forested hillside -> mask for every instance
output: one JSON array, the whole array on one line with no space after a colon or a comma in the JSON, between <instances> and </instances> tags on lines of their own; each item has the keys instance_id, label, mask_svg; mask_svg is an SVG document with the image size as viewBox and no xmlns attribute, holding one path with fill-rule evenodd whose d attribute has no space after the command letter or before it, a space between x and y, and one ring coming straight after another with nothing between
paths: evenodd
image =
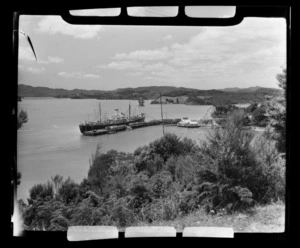
<instances>
[{"instance_id":1,"label":"forested hillside","mask_svg":"<svg viewBox=\"0 0 300 248\"><path fill-rule=\"evenodd\" d=\"M160 103L159 99L160 94L166 98L174 99L171 101L163 101L163 103L175 103L195 105L212 105L229 104L248 103L261 102L267 97L273 97L279 94L281 90L270 88L265 88L259 87L229 91L230 90L202 90L179 87L163 86L155 86L132 88L126 88L109 91L90 90L76 89L72 90L58 89L53 89L45 87L34 87L21 84L18 87L18 95L21 97L54 97L61 98L84 99L137 99L141 98L146 99L154 99L153 103ZM178 97L179 101L175 101Z\"/></svg>"}]
</instances>

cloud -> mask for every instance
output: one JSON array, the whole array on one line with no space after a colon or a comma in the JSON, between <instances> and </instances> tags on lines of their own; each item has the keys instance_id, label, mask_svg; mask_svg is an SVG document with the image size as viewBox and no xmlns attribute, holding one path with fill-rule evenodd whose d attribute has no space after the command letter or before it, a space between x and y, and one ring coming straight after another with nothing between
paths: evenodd
<instances>
[{"instance_id":1,"label":"cloud","mask_svg":"<svg viewBox=\"0 0 300 248\"><path fill-rule=\"evenodd\" d=\"M39 74L45 71L45 68L44 67L40 68L27 67L27 70L30 72L37 74Z\"/></svg>"},{"instance_id":2,"label":"cloud","mask_svg":"<svg viewBox=\"0 0 300 248\"><path fill-rule=\"evenodd\" d=\"M85 74L81 72L60 72L59 71L58 76L66 78L100 78L100 76L96 74Z\"/></svg>"},{"instance_id":3,"label":"cloud","mask_svg":"<svg viewBox=\"0 0 300 248\"><path fill-rule=\"evenodd\" d=\"M164 36L162 40L164 41L168 41L173 40L173 39L172 35L168 34L170 35L166 35L165 38Z\"/></svg>"},{"instance_id":4,"label":"cloud","mask_svg":"<svg viewBox=\"0 0 300 248\"><path fill-rule=\"evenodd\" d=\"M39 68L33 67L29 67L21 65L18 66L19 70L26 72L34 73L35 74L39 74L43 73L46 69L43 67Z\"/></svg>"},{"instance_id":5,"label":"cloud","mask_svg":"<svg viewBox=\"0 0 300 248\"><path fill-rule=\"evenodd\" d=\"M223 88L227 85L236 85L241 84L249 86L256 84L258 79L262 83L275 80L276 70L280 71L280 66L284 65L286 53L286 44L285 24L284 20L270 19L258 19L245 19L240 25L229 27L217 27L201 28L197 34L190 37L183 42L179 42L173 39L171 35L167 35L162 39L175 41L170 44L161 48L133 50L126 53L119 53L112 57L112 61L108 64L99 67L104 69L127 70L132 70L124 75L139 77L143 80L153 80L163 83L173 83L177 85L187 85L208 88Z\"/></svg>"},{"instance_id":6,"label":"cloud","mask_svg":"<svg viewBox=\"0 0 300 248\"><path fill-rule=\"evenodd\" d=\"M120 59L124 59L144 60L160 60L168 58L170 56L169 51L170 50L166 47L164 47L160 49L150 50L139 50L128 53L122 53L116 54L114 58L112 59L122 60Z\"/></svg>"},{"instance_id":7,"label":"cloud","mask_svg":"<svg viewBox=\"0 0 300 248\"><path fill-rule=\"evenodd\" d=\"M148 64L144 66L143 70L146 71L152 71L163 70L165 68L165 64L161 62L153 64Z\"/></svg>"},{"instance_id":8,"label":"cloud","mask_svg":"<svg viewBox=\"0 0 300 248\"><path fill-rule=\"evenodd\" d=\"M137 69L135 70L142 68L142 63L135 61L129 61L123 60L125 61L114 61L110 63L107 65L99 65L98 68L103 69L113 69L120 70Z\"/></svg>"},{"instance_id":9,"label":"cloud","mask_svg":"<svg viewBox=\"0 0 300 248\"><path fill-rule=\"evenodd\" d=\"M53 63L58 64L56 63L61 63L65 60L62 58L58 57L54 57L48 56L48 59L46 60L37 60L37 63L40 64L48 64Z\"/></svg>"},{"instance_id":10,"label":"cloud","mask_svg":"<svg viewBox=\"0 0 300 248\"><path fill-rule=\"evenodd\" d=\"M36 60L32 51L31 48L27 47L19 46L19 60L34 61L36 61L37 64L42 64L57 63L61 63L65 60L64 59L59 57L53 56L48 56L47 60L40 60L39 58Z\"/></svg>"},{"instance_id":11,"label":"cloud","mask_svg":"<svg viewBox=\"0 0 300 248\"><path fill-rule=\"evenodd\" d=\"M51 35L58 34L69 35L75 37L73 38L86 39L90 39L95 37L99 34L98 33L102 31L102 26L98 25L72 25L65 22L61 17L55 16L47 16L42 18L38 24L37 32L46 33Z\"/></svg>"},{"instance_id":12,"label":"cloud","mask_svg":"<svg viewBox=\"0 0 300 248\"><path fill-rule=\"evenodd\" d=\"M51 63L61 63L65 60L62 58L58 57L54 57L48 56L48 61Z\"/></svg>"},{"instance_id":13,"label":"cloud","mask_svg":"<svg viewBox=\"0 0 300 248\"><path fill-rule=\"evenodd\" d=\"M78 72L60 72L59 71L58 76L69 78L71 78L74 77L72 78L80 76L80 73Z\"/></svg>"},{"instance_id":14,"label":"cloud","mask_svg":"<svg viewBox=\"0 0 300 248\"><path fill-rule=\"evenodd\" d=\"M127 73L127 75L132 76L139 76L143 75L143 73L139 71L135 72L131 72Z\"/></svg>"},{"instance_id":15,"label":"cloud","mask_svg":"<svg viewBox=\"0 0 300 248\"><path fill-rule=\"evenodd\" d=\"M81 76L84 78L100 78L100 76L96 74L85 74Z\"/></svg>"}]
</instances>

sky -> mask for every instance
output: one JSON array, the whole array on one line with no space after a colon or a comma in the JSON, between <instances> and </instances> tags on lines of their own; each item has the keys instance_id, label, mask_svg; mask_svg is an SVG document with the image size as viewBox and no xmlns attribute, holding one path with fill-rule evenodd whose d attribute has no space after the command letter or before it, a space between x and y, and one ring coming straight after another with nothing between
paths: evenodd
<instances>
[{"instance_id":1,"label":"sky","mask_svg":"<svg viewBox=\"0 0 300 248\"><path fill-rule=\"evenodd\" d=\"M22 15L20 19L19 29L30 37L37 56L36 60L24 35L19 34L19 83L34 86L42 86L52 88L100 90L113 90L119 88L150 86L171 86L201 89L220 89L230 87L238 87L243 88L256 86L278 88L276 77L286 66L286 21L282 18L246 18L238 25L226 27L182 27L160 26L124 26L102 25L73 25L66 23L60 16L34 16ZM170 7L162 9L154 8L133 9L130 14L143 16L174 15L176 9ZM213 12L208 7L204 10L189 9L190 16L198 13L208 16ZM215 13L219 16L230 16L232 11L222 11L215 9ZM107 14L117 13L112 11ZM80 15L79 12L71 13Z\"/></svg>"}]
</instances>

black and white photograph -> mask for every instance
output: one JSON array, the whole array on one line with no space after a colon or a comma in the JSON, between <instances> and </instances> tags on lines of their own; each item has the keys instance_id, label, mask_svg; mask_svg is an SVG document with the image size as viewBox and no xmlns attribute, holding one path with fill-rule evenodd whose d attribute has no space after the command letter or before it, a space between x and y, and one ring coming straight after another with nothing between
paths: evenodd
<instances>
[{"instance_id":1,"label":"black and white photograph","mask_svg":"<svg viewBox=\"0 0 300 248\"><path fill-rule=\"evenodd\" d=\"M187 227L231 227L234 232L249 233L281 233L285 231L286 189L287 20L283 18L246 17L239 24L223 26L109 25L76 25L68 23L59 15L19 15L18 47L17 162L17 201L15 216L19 221L21 231L66 231L73 226L114 226L123 231L129 227L171 226L180 233ZM228 18L235 16L235 7L185 6L185 15L195 18ZM127 12L130 16L163 18L177 16L179 6L128 7ZM70 10L70 14L76 16L118 16L121 8L99 9Z\"/></svg>"}]
</instances>

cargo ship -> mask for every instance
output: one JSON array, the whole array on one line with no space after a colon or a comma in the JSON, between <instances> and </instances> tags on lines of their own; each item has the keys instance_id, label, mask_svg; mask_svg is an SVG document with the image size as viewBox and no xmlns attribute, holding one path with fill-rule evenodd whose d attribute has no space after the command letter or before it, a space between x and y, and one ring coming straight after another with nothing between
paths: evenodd
<instances>
[{"instance_id":1,"label":"cargo ship","mask_svg":"<svg viewBox=\"0 0 300 248\"><path fill-rule=\"evenodd\" d=\"M114 111L114 115L102 121L101 118L101 106L99 103L100 113L100 120L98 121L81 123L79 126L80 132L83 133L90 131L102 129L106 129L107 127L116 126L127 125L131 123L144 122L145 120L145 114L143 113L136 115L131 115L131 108L129 103L129 113L127 116L123 113L119 113L119 109L115 109Z\"/></svg>"}]
</instances>

